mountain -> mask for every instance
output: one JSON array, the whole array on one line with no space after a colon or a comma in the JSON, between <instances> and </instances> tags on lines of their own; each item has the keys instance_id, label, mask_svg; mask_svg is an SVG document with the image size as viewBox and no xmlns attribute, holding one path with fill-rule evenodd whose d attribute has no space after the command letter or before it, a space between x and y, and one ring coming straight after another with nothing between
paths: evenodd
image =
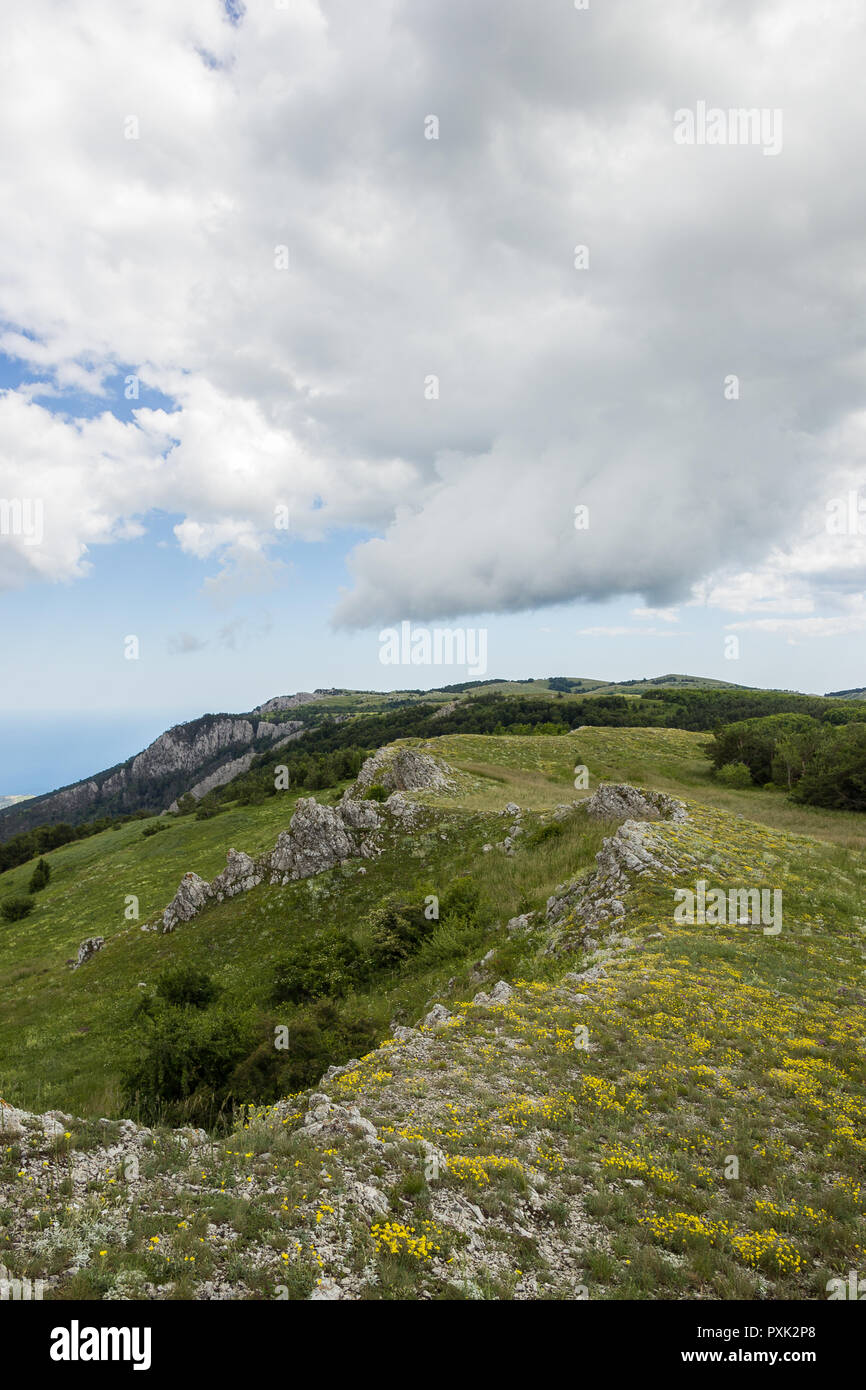
<instances>
[{"instance_id":1,"label":"mountain","mask_svg":"<svg viewBox=\"0 0 866 1390\"><path fill-rule=\"evenodd\" d=\"M42 1281L46 1299L635 1300L820 1300L861 1263L866 1234L863 1195L863 882L866 842L862 816L793 805L772 789L725 787L710 775L705 734L666 727L594 727L567 734L447 734L389 744L353 780L307 797L290 788L257 805L229 801L222 815L133 821L50 851L51 874L27 917L0 929L0 1089L2 1257L11 1278ZM678 910L701 883L723 897L724 915ZM4 874L4 900L27 894L33 860ZM590 771L587 791L574 789L576 764Z\"/></svg>"},{"instance_id":2,"label":"mountain","mask_svg":"<svg viewBox=\"0 0 866 1390\"><path fill-rule=\"evenodd\" d=\"M671 674L611 683L586 678L554 677L516 681L469 681L436 689L381 692L333 688L273 697L244 714L208 714L169 729L135 757L62 788L0 809L0 844L39 825L66 823L74 826L108 817L174 810L180 797L190 794L197 799L247 773L258 755L303 739L328 722L358 723L357 745L370 748L399 735L424 732L411 710L427 706L432 733L443 732L433 721L450 721L454 729L466 728L465 713L486 699L524 701L528 724L570 718L573 723L612 722L603 701L612 695L631 701L645 700L639 707L647 723L664 722L667 716L645 699L661 691L724 692L761 695L750 688L710 678ZM380 732L369 720L406 709L405 726L382 725ZM344 746L353 738L349 729L340 740ZM599 700L597 707L585 702Z\"/></svg>"},{"instance_id":3,"label":"mountain","mask_svg":"<svg viewBox=\"0 0 866 1390\"><path fill-rule=\"evenodd\" d=\"M168 809L177 798L191 791L198 797L245 771L258 752L279 747L303 733L304 724L297 720L262 719L255 710L251 715L211 714L169 729L137 755L120 764L57 791L30 798L0 811L0 840L6 840L37 825L64 822L74 825L108 816L117 816L139 811L160 811Z\"/></svg>"}]
</instances>

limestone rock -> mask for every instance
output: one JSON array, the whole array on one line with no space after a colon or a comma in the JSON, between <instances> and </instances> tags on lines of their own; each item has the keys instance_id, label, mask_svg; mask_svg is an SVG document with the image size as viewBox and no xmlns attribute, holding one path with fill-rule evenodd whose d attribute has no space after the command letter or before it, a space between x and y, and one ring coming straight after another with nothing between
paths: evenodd
<instances>
[{"instance_id":1,"label":"limestone rock","mask_svg":"<svg viewBox=\"0 0 866 1390\"><path fill-rule=\"evenodd\" d=\"M473 1003L481 1006L500 1005L508 1003L513 998L513 989L503 980L499 980L489 994L481 992L474 997Z\"/></svg>"},{"instance_id":2,"label":"limestone rock","mask_svg":"<svg viewBox=\"0 0 866 1390\"><path fill-rule=\"evenodd\" d=\"M103 948L105 943L105 937L97 936L86 939L80 943L78 950L77 959L72 968L77 969Z\"/></svg>"},{"instance_id":3,"label":"limestone rock","mask_svg":"<svg viewBox=\"0 0 866 1390\"><path fill-rule=\"evenodd\" d=\"M210 883L210 893L218 902L242 892L248 891L262 882L263 875L260 868L250 856L231 848L227 852L227 867Z\"/></svg>"},{"instance_id":4,"label":"limestone rock","mask_svg":"<svg viewBox=\"0 0 866 1390\"><path fill-rule=\"evenodd\" d=\"M326 1137L339 1136L364 1139L368 1144L380 1144L374 1125L362 1116L357 1106L334 1104L325 1094L317 1093L310 1097L309 1107L304 1120L303 1134L307 1137L322 1135Z\"/></svg>"},{"instance_id":5,"label":"limestone rock","mask_svg":"<svg viewBox=\"0 0 866 1390\"><path fill-rule=\"evenodd\" d=\"M685 806L677 800L659 792L642 790L627 784L602 783L586 803L587 812L592 818L601 819L646 821L663 818L675 821L684 821L687 817Z\"/></svg>"},{"instance_id":6,"label":"limestone rock","mask_svg":"<svg viewBox=\"0 0 866 1390\"><path fill-rule=\"evenodd\" d=\"M627 819L614 835L605 839L596 859L596 870L592 875L558 887L547 902L546 921L549 926L571 925L586 935L590 929L607 923L620 924L625 914L624 899L634 878L649 873L665 873L670 866L664 861L668 852L648 821L665 818L681 822L689 817L682 802L655 792L644 792L625 784L603 784L587 803L588 814L601 818L613 819L632 810L643 815L643 821ZM547 949L559 949L555 943Z\"/></svg>"},{"instance_id":7,"label":"limestone rock","mask_svg":"<svg viewBox=\"0 0 866 1390\"><path fill-rule=\"evenodd\" d=\"M339 808L339 814L345 826L356 831L375 831L381 824L381 816L377 803L369 800L345 801Z\"/></svg>"},{"instance_id":8,"label":"limestone rock","mask_svg":"<svg viewBox=\"0 0 866 1390\"><path fill-rule=\"evenodd\" d=\"M286 883L294 879L305 878L331 868L344 860L358 855L357 844L336 810L316 802L314 798L300 798L288 829L279 834L276 845L269 858L270 883Z\"/></svg>"},{"instance_id":9,"label":"limestone rock","mask_svg":"<svg viewBox=\"0 0 866 1390\"><path fill-rule=\"evenodd\" d=\"M174 898L163 912L163 934L173 931L179 922L191 921L212 897L210 885L195 872L187 872L182 879Z\"/></svg>"},{"instance_id":10,"label":"limestone rock","mask_svg":"<svg viewBox=\"0 0 866 1390\"><path fill-rule=\"evenodd\" d=\"M333 1280L329 1278L322 1278L310 1295L308 1301L339 1301L342 1297L342 1292L340 1286Z\"/></svg>"},{"instance_id":11,"label":"limestone rock","mask_svg":"<svg viewBox=\"0 0 866 1390\"><path fill-rule=\"evenodd\" d=\"M455 787L455 781L446 764L431 755L412 748L389 746L378 750L363 764L355 782L345 795L345 800L363 798L370 786L379 784L389 791L424 790L445 790Z\"/></svg>"},{"instance_id":12,"label":"limestone rock","mask_svg":"<svg viewBox=\"0 0 866 1390\"><path fill-rule=\"evenodd\" d=\"M532 929L533 919L537 916L533 911L521 914L510 919L506 925L506 930L510 935L521 934Z\"/></svg>"},{"instance_id":13,"label":"limestone rock","mask_svg":"<svg viewBox=\"0 0 866 1390\"><path fill-rule=\"evenodd\" d=\"M423 1021L424 1026L431 1027L446 1021L451 1017L451 1013L445 1006L440 1003L435 1005L425 1017Z\"/></svg>"}]
</instances>

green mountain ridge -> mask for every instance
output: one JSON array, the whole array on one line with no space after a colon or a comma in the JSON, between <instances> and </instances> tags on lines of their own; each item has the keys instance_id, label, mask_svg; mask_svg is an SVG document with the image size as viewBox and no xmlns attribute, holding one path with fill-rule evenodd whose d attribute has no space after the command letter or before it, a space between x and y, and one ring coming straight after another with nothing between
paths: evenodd
<instances>
[{"instance_id":1,"label":"green mountain ridge","mask_svg":"<svg viewBox=\"0 0 866 1390\"><path fill-rule=\"evenodd\" d=\"M77 825L110 817L169 810L184 794L202 795L201 784L220 786L245 772L254 759L281 741L283 728L287 737L303 740L329 720L348 722L424 704L443 711L443 717L452 717L448 705L495 695L517 699L537 697L600 698L610 696L635 697L662 690L709 690L750 692L751 688L715 679L672 674L653 678L609 683L582 678L558 677L520 681L469 681L437 689L384 692L326 689L273 698L243 714L207 714L169 729L139 753L111 767L56 790L0 807L0 844L42 825ZM394 736L389 731L380 742Z\"/></svg>"},{"instance_id":2,"label":"green mountain ridge","mask_svg":"<svg viewBox=\"0 0 866 1390\"><path fill-rule=\"evenodd\" d=\"M184 874L218 875L230 849L266 856L292 821L300 793L292 787L257 805L228 801L221 815L132 821L52 851L50 877L29 917L0 927L0 1114L8 1136L0 1146L0 1258L14 1276L44 1280L47 1298L826 1299L829 1282L861 1266L866 1224L861 1183L866 1107L863 883L866 854L862 815L793 805L776 790L725 786L712 776L702 731L594 725L566 734L443 733L391 745L436 758L449 772L448 786L407 790L381 810L383 830L374 851L294 882L257 884L163 933L157 927ZM212 1047L224 1019L258 1045L235 1069L232 1100L216 1123L203 1128L190 1091L188 1122L164 1089L167 1123L130 1108L123 1075L143 1077L163 1035L194 1064L196 1038ZM782 930L768 935L759 921L682 921L675 894L697 885L782 894ZM593 818L587 806L609 784L645 788L646 819ZM204 979L218 991L205 1005L170 1003L158 993L165 978ZM6 872L7 892L24 893L33 861ZM74 971L79 942L96 935L105 945ZM345 783L316 795L323 807L337 808ZM333 950L348 940L356 954L347 974ZM684 819L670 819L661 796L683 805ZM278 980L295 995L275 1001Z\"/></svg>"}]
</instances>

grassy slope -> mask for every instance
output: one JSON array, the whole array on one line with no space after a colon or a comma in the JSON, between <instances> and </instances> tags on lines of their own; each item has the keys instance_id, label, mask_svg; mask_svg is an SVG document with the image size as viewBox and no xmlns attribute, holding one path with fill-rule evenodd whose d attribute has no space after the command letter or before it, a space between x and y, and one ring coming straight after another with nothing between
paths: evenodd
<instances>
[{"instance_id":1,"label":"grassy slope","mask_svg":"<svg viewBox=\"0 0 866 1390\"><path fill-rule=\"evenodd\" d=\"M243 1008L261 1000L283 942L335 921L351 927L388 891L441 890L467 867L481 883L490 927L467 943L440 940L412 972L386 981L370 1008L414 1022L437 991L455 1015L424 1052L390 1043L328 1088L333 1098L355 1102L396 1147L376 1163L350 1143L322 1155L291 1132L296 1124L254 1118L242 1140L214 1144L205 1183L165 1190L144 1221L118 1212L129 1248L110 1251L110 1264L75 1277L68 1291L98 1296L122 1270L154 1271L152 1235L181 1256L180 1218L197 1231L199 1274L228 1271L250 1295L271 1296L278 1277L303 1296L317 1276L361 1281L364 1296L455 1296L454 1268L488 1297L572 1296L581 1285L594 1297L825 1297L826 1280L863 1265L862 1173L866 1087L863 1065L863 835L856 817L792 807L775 793L726 791L711 784L699 749L707 736L674 731L590 729L566 738L448 736L432 746L462 773L458 795L438 800L437 820L413 840L394 843L361 877L353 867L283 889L262 888L220 906L168 938L142 932L122 919L123 894L139 892L143 919L168 900L184 868L216 873L227 845L254 851L270 845L290 812L285 803L235 810L208 822L182 821L146 841L135 824L54 853L55 876L32 919L4 929L0 944L0 1093L27 1107L111 1113L118 1034L138 985L171 960L203 963ZM592 780L627 780L680 794L689 802L692 820L655 831L676 868L642 882L626 902L629 946L615 943L602 978L572 987L560 977L599 958L547 956L540 938L507 939L499 924L527 903L540 907L555 884L590 866L604 829L574 817L562 838L509 858L480 848L504 832L498 812L508 799L539 811L570 798L574 764L586 763ZM671 891L703 874L716 884L783 888L785 922L777 939L739 927L675 926ZM353 1175L376 1176L404 1233L380 1241L349 1199ZM495 977L523 980L510 1004L496 1010L472 1005L471 962L493 948ZM448 1215L461 1192L490 1218L481 1261L467 1252ZM104 952L72 976L62 964L83 936L98 932L110 938ZM438 1180L425 1182L418 1139L433 1140L448 1156ZM190 1295L190 1273L169 1260L158 1268L166 1291ZM444 1253L419 1257L414 1243L425 1229L439 1231ZM165 1137L155 1168L178 1170L179 1156ZM589 1029L589 1051L573 1046L578 1024ZM229 1229L226 1248L207 1234L216 1223ZM740 1161L739 1179L724 1177L731 1154Z\"/></svg>"}]
</instances>

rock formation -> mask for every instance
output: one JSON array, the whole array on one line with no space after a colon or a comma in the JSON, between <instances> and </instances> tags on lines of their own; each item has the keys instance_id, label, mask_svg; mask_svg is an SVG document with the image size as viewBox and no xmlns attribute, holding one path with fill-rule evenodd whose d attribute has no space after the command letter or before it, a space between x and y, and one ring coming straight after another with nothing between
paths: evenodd
<instances>
[{"instance_id":1,"label":"rock formation","mask_svg":"<svg viewBox=\"0 0 866 1390\"><path fill-rule=\"evenodd\" d=\"M76 962L72 967L73 971L77 969L104 947L105 942L105 938L101 936L97 936L86 939L80 943L78 950Z\"/></svg>"},{"instance_id":2,"label":"rock formation","mask_svg":"<svg viewBox=\"0 0 866 1390\"><path fill-rule=\"evenodd\" d=\"M344 800L363 798L371 786L380 785L390 792L418 790L451 790L456 784L446 765L431 755L412 748L388 746L378 750L365 761L354 784L345 793Z\"/></svg>"},{"instance_id":3,"label":"rock formation","mask_svg":"<svg viewBox=\"0 0 866 1390\"><path fill-rule=\"evenodd\" d=\"M684 804L661 793L643 791L626 784L602 784L586 804L588 815L598 819L615 819L623 815L637 816L641 819L627 819L614 836L606 838L596 858L597 867L593 875L559 887L547 901L546 918L548 926L572 925L584 930L609 922L616 924L626 915L623 899L631 885L631 877L667 870L660 846L649 822L662 819L682 822L689 817Z\"/></svg>"}]
</instances>

